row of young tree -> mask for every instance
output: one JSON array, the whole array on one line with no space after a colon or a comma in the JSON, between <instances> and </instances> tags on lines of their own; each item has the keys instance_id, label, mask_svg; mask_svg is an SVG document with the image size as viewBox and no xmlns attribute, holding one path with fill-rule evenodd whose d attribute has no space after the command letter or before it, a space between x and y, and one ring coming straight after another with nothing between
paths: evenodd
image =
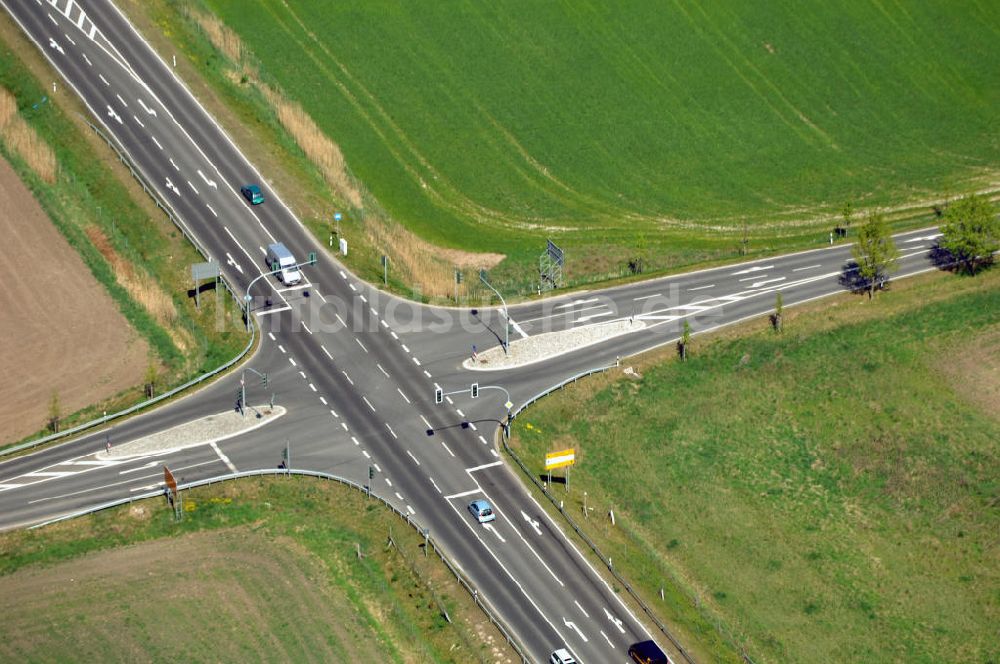
<instances>
[{"instance_id":1,"label":"row of young tree","mask_svg":"<svg viewBox=\"0 0 1000 664\"><path fill-rule=\"evenodd\" d=\"M941 211L941 238L935 250L935 261L943 267L949 267L972 275L992 264L1000 247L1000 216L987 196L972 194L946 204ZM868 211L857 231L857 240L853 247L853 255L857 268L857 282L871 297L885 285L890 274L898 268L899 251L891 237L891 230L884 213L878 210ZM845 222L850 222L851 207L845 207Z\"/></svg>"}]
</instances>

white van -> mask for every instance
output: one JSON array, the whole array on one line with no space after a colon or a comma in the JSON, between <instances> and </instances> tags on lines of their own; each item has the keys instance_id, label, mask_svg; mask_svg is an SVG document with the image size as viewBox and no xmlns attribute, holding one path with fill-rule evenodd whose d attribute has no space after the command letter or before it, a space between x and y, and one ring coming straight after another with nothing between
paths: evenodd
<instances>
[{"instance_id":1,"label":"white van","mask_svg":"<svg viewBox=\"0 0 1000 664\"><path fill-rule=\"evenodd\" d=\"M273 272L280 269L276 274L284 285L293 285L301 282L301 274L297 267L297 262L292 254L283 243L280 242L268 245L266 260L268 268Z\"/></svg>"}]
</instances>

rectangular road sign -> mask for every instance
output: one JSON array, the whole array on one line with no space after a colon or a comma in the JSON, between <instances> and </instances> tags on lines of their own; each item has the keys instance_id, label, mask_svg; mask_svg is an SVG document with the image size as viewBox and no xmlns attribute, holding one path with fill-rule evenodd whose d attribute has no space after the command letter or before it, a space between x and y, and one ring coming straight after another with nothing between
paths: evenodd
<instances>
[{"instance_id":1,"label":"rectangular road sign","mask_svg":"<svg viewBox=\"0 0 1000 664\"><path fill-rule=\"evenodd\" d=\"M575 452L574 448L546 454L545 463L545 470L550 470L561 467L573 465L575 462Z\"/></svg>"},{"instance_id":2,"label":"rectangular road sign","mask_svg":"<svg viewBox=\"0 0 1000 664\"><path fill-rule=\"evenodd\" d=\"M177 495L177 484L175 479L171 471L164 465L164 481L166 485L169 489L173 495Z\"/></svg>"}]
</instances>

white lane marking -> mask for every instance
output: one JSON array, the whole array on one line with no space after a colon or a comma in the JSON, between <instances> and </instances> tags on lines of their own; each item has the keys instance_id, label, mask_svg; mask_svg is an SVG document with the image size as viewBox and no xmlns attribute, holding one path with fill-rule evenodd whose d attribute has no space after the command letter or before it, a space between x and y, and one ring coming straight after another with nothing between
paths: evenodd
<instances>
[{"instance_id":1,"label":"white lane marking","mask_svg":"<svg viewBox=\"0 0 1000 664\"><path fill-rule=\"evenodd\" d=\"M382 472L382 470L378 464L377 463L373 463L373 466L377 472Z\"/></svg>"},{"instance_id":2,"label":"white lane marking","mask_svg":"<svg viewBox=\"0 0 1000 664\"><path fill-rule=\"evenodd\" d=\"M365 450L362 450L362 452L365 457L370 459L371 458L369 453Z\"/></svg>"},{"instance_id":3,"label":"white lane marking","mask_svg":"<svg viewBox=\"0 0 1000 664\"><path fill-rule=\"evenodd\" d=\"M415 515L415 510L408 504L407 503L406 508L411 515Z\"/></svg>"},{"instance_id":4,"label":"white lane marking","mask_svg":"<svg viewBox=\"0 0 1000 664\"><path fill-rule=\"evenodd\" d=\"M154 460L147 463L143 465L132 468L125 470L119 472L119 475L124 475L133 473L141 470L145 470L151 467L158 465L158 461Z\"/></svg>"},{"instance_id":5,"label":"white lane marking","mask_svg":"<svg viewBox=\"0 0 1000 664\"><path fill-rule=\"evenodd\" d=\"M688 289L689 292L692 292L707 289L712 288L716 285L715 284L711 284L707 285Z\"/></svg>"},{"instance_id":6,"label":"white lane marking","mask_svg":"<svg viewBox=\"0 0 1000 664\"><path fill-rule=\"evenodd\" d=\"M390 331L390 333L394 340L398 340L399 338L395 332L396 331Z\"/></svg>"},{"instance_id":7,"label":"white lane marking","mask_svg":"<svg viewBox=\"0 0 1000 664\"><path fill-rule=\"evenodd\" d=\"M373 413L376 412L375 408L365 396L361 396L366 405L371 409Z\"/></svg>"},{"instance_id":8,"label":"white lane marking","mask_svg":"<svg viewBox=\"0 0 1000 664\"><path fill-rule=\"evenodd\" d=\"M321 402L324 406L327 406L328 404L325 398L326 397L320 396L319 398Z\"/></svg>"},{"instance_id":9,"label":"white lane marking","mask_svg":"<svg viewBox=\"0 0 1000 664\"><path fill-rule=\"evenodd\" d=\"M407 450L406 451L406 452L417 465L420 466L421 464L419 460L413 455L411 451Z\"/></svg>"},{"instance_id":10,"label":"white lane marking","mask_svg":"<svg viewBox=\"0 0 1000 664\"><path fill-rule=\"evenodd\" d=\"M305 379L307 378L305 372L300 370L299 373L302 378Z\"/></svg>"},{"instance_id":11,"label":"white lane marking","mask_svg":"<svg viewBox=\"0 0 1000 664\"><path fill-rule=\"evenodd\" d=\"M277 290L277 292L282 293L300 290L311 287L311 283L303 283L303 284L280 289Z\"/></svg>"},{"instance_id":12,"label":"white lane marking","mask_svg":"<svg viewBox=\"0 0 1000 664\"><path fill-rule=\"evenodd\" d=\"M485 445L488 445L488 443L486 439L480 434L478 437L481 442Z\"/></svg>"},{"instance_id":13,"label":"white lane marking","mask_svg":"<svg viewBox=\"0 0 1000 664\"><path fill-rule=\"evenodd\" d=\"M75 41L71 38L69 34L65 33L64 34L64 35L69 42L73 45L75 46L77 45Z\"/></svg>"},{"instance_id":14,"label":"white lane marking","mask_svg":"<svg viewBox=\"0 0 1000 664\"><path fill-rule=\"evenodd\" d=\"M363 295L359 295L359 297L362 301L363 302L367 304L367 298Z\"/></svg>"},{"instance_id":15,"label":"white lane marking","mask_svg":"<svg viewBox=\"0 0 1000 664\"><path fill-rule=\"evenodd\" d=\"M580 605L578 601L574 600L574 602L579 609L583 614L583 615L589 619L589 615L585 609Z\"/></svg>"},{"instance_id":16,"label":"white lane marking","mask_svg":"<svg viewBox=\"0 0 1000 664\"><path fill-rule=\"evenodd\" d=\"M377 366L379 369L387 378L390 377L388 373L381 365L382 364L377 363Z\"/></svg>"},{"instance_id":17,"label":"white lane marking","mask_svg":"<svg viewBox=\"0 0 1000 664\"><path fill-rule=\"evenodd\" d=\"M317 391L313 383L309 383L309 388L314 392L316 392Z\"/></svg>"},{"instance_id":18,"label":"white lane marking","mask_svg":"<svg viewBox=\"0 0 1000 664\"><path fill-rule=\"evenodd\" d=\"M361 445L360 444L356 437L352 436L351 439L353 443L357 446Z\"/></svg>"},{"instance_id":19,"label":"white lane marking","mask_svg":"<svg viewBox=\"0 0 1000 664\"><path fill-rule=\"evenodd\" d=\"M279 350L283 353L283 354L287 352L283 345L279 344L278 345Z\"/></svg>"},{"instance_id":20,"label":"white lane marking","mask_svg":"<svg viewBox=\"0 0 1000 664\"><path fill-rule=\"evenodd\" d=\"M346 371L342 371L343 374L348 381L352 386L354 385L353 381L349 376Z\"/></svg>"},{"instance_id":21,"label":"white lane marking","mask_svg":"<svg viewBox=\"0 0 1000 664\"><path fill-rule=\"evenodd\" d=\"M386 478L384 478L385 481L388 486L392 487L393 485L391 481L387 476Z\"/></svg>"},{"instance_id":22,"label":"white lane marking","mask_svg":"<svg viewBox=\"0 0 1000 664\"><path fill-rule=\"evenodd\" d=\"M498 458L499 456L498 452L494 449L491 449L490 451L493 456Z\"/></svg>"},{"instance_id":23,"label":"white lane marking","mask_svg":"<svg viewBox=\"0 0 1000 664\"><path fill-rule=\"evenodd\" d=\"M421 364L418 358L414 356L412 359L417 366L421 366Z\"/></svg>"},{"instance_id":24,"label":"white lane marking","mask_svg":"<svg viewBox=\"0 0 1000 664\"><path fill-rule=\"evenodd\" d=\"M110 86L109 82L104 77L102 74L99 74L99 78L106 86Z\"/></svg>"},{"instance_id":25,"label":"white lane marking","mask_svg":"<svg viewBox=\"0 0 1000 664\"><path fill-rule=\"evenodd\" d=\"M217 213L211 205L207 204L206 205L206 206L212 213L215 217L219 217Z\"/></svg>"},{"instance_id":26,"label":"white lane marking","mask_svg":"<svg viewBox=\"0 0 1000 664\"><path fill-rule=\"evenodd\" d=\"M128 103L122 98L120 94L116 94L117 99L121 102L123 106L128 107Z\"/></svg>"},{"instance_id":27,"label":"white lane marking","mask_svg":"<svg viewBox=\"0 0 1000 664\"><path fill-rule=\"evenodd\" d=\"M330 360L334 359L332 355L330 353L325 347L326 346L321 345L321 348Z\"/></svg>"},{"instance_id":28,"label":"white lane marking","mask_svg":"<svg viewBox=\"0 0 1000 664\"><path fill-rule=\"evenodd\" d=\"M111 483L106 485L93 487L61 495L47 497L33 500L28 502L28 504L34 504L47 501L63 499L69 497L122 485L141 480L163 477L162 471L147 475ZM197 463L182 467L174 468L175 473L182 470L218 463L219 462L214 459L209 461Z\"/></svg>"},{"instance_id":29,"label":"white lane marking","mask_svg":"<svg viewBox=\"0 0 1000 664\"><path fill-rule=\"evenodd\" d=\"M613 648L614 646L611 640L605 633L603 630L600 630L600 634L604 637L609 646Z\"/></svg>"},{"instance_id":30,"label":"white lane marking","mask_svg":"<svg viewBox=\"0 0 1000 664\"><path fill-rule=\"evenodd\" d=\"M24 485L20 484L15 484L8 483L4 484L0 484L0 491L17 488L18 488Z\"/></svg>"},{"instance_id":31,"label":"white lane marking","mask_svg":"<svg viewBox=\"0 0 1000 664\"><path fill-rule=\"evenodd\" d=\"M365 353L368 353L368 349L365 346L360 340L359 338L355 337L355 340Z\"/></svg>"},{"instance_id":32,"label":"white lane marking","mask_svg":"<svg viewBox=\"0 0 1000 664\"><path fill-rule=\"evenodd\" d=\"M588 639L583 633L577 626L573 621L569 621L563 616L563 621L566 626L576 631L578 635L582 638L584 642L588 642Z\"/></svg>"},{"instance_id":33,"label":"white lane marking","mask_svg":"<svg viewBox=\"0 0 1000 664\"><path fill-rule=\"evenodd\" d=\"M144 124L137 116L133 114L133 118L137 124L138 124L142 127L145 128Z\"/></svg>"},{"instance_id":34,"label":"white lane marking","mask_svg":"<svg viewBox=\"0 0 1000 664\"><path fill-rule=\"evenodd\" d=\"M339 419L339 415L337 414L335 410L331 409L330 412L332 416L338 419Z\"/></svg>"},{"instance_id":35,"label":"white lane marking","mask_svg":"<svg viewBox=\"0 0 1000 664\"><path fill-rule=\"evenodd\" d=\"M425 368L423 372L427 378L431 380L432 376Z\"/></svg>"},{"instance_id":36,"label":"white lane marking","mask_svg":"<svg viewBox=\"0 0 1000 664\"><path fill-rule=\"evenodd\" d=\"M388 423L384 423L389 432L393 437L394 439L398 439L398 437Z\"/></svg>"},{"instance_id":37,"label":"white lane marking","mask_svg":"<svg viewBox=\"0 0 1000 664\"><path fill-rule=\"evenodd\" d=\"M56 20L48 13L46 13L51 22L55 25L58 26L58 24Z\"/></svg>"},{"instance_id":38,"label":"white lane marking","mask_svg":"<svg viewBox=\"0 0 1000 664\"><path fill-rule=\"evenodd\" d=\"M411 352L409 348L408 348L406 344L401 344L401 346L404 351L405 352L409 354Z\"/></svg>"},{"instance_id":39,"label":"white lane marking","mask_svg":"<svg viewBox=\"0 0 1000 664\"><path fill-rule=\"evenodd\" d=\"M347 328L347 324L346 323L338 313L335 313L335 316L340 324L345 328Z\"/></svg>"},{"instance_id":40,"label":"white lane marking","mask_svg":"<svg viewBox=\"0 0 1000 664\"><path fill-rule=\"evenodd\" d=\"M92 67L92 63L89 59L85 53L81 53L81 55L84 60L88 65Z\"/></svg>"},{"instance_id":41,"label":"white lane marking","mask_svg":"<svg viewBox=\"0 0 1000 664\"><path fill-rule=\"evenodd\" d=\"M35 472L30 472L21 476L24 477L62 477L76 474L77 471L66 472L52 471L37 471Z\"/></svg>"},{"instance_id":42,"label":"white lane marking","mask_svg":"<svg viewBox=\"0 0 1000 664\"><path fill-rule=\"evenodd\" d=\"M500 534L498 530L494 527L492 523L487 523L483 524L484 529L485 529L493 533L502 543L506 543L506 541Z\"/></svg>"},{"instance_id":43,"label":"white lane marking","mask_svg":"<svg viewBox=\"0 0 1000 664\"><path fill-rule=\"evenodd\" d=\"M150 485L146 485L141 487L131 488L129 491L133 493L143 491L152 491L165 484L161 481Z\"/></svg>"},{"instance_id":44,"label":"white lane marking","mask_svg":"<svg viewBox=\"0 0 1000 664\"><path fill-rule=\"evenodd\" d=\"M774 268L773 263L772 265L762 266L755 266L732 273L731 272L731 276L735 276L757 272L769 270Z\"/></svg>"},{"instance_id":45,"label":"white lane marking","mask_svg":"<svg viewBox=\"0 0 1000 664\"><path fill-rule=\"evenodd\" d=\"M327 300L323 294L321 293L316 293L316 294L325 304L327 301Z\"/></svg>"},{"instance_id":46,"label":"white lane marking","mask_svg":"<svg viewBox=\"0 0 1000 664\"><path fill-rule=\"evenodd\" d=\"M174 161L171 156L170 158L168 158L170 164L174 167L176 171L180 171L179 167Z\"/></svg>"},{"instance_id":47,"label":"white lane marking","mask_svg":"<svg viewBox=\"0 0 1000 664\"><path fill-rule=\"evenodd\" d=\"M574 320L573 323L582 323L587 322L593 319L608 316L614 315L614 312L610 311L605 311L581 317Z\"/></svg>"},{"instance_id":48,"label":"white lane marking","mask_svg":"<svg viewBox=\"0 0 1000 664\"><path fill-rule=\"evenodd\" d=\"M357 289L353 283L350 283L349 285L352 291L358 292L357 291Z\"/></svg>"},{"instance_id":49,"label":"white lane marking","mask_svg":"<svg viewBox=\"0 0 1000 664\"><path fill-rule=\"evenodd\" d=\"M441 494L442 493L440 489L432 477L428 477L428 478L432 484L439 494Z\"/></svg>"},{"instance_id":50,"label":"white lane marking","mask_svg":"<svg viewBox=\"0 0 1000 664\"><path fill-rule=\"evenodd\" d=\"M272 342L276 341L276 339L273 333L269 331L268 334L269 337Z\"/></svg>"},{"instance_id":51,"label":"white lane marking","mask_svg":"<svg viewBox=\"0 0 1000 664\"><path fill-rule=\"evenodd\" d=\"M196 173L200 176L207 186L217 189L218 187L216 182L209 179L199 168Z\"/></svg>"},{"instance_id":52,"label":"white lane marking","mask_svg":"<svg viewBox=\"0 0 1000 664\"><path fill-rule=\"evenodd\" d=\"M408 397L403 393L401 389L397 387L397 390L403 399L409 404L411 403Z\"/></svg>"},{"instance_id":53,"label":"white lane marking","mask_svg":"<svg viewBox=\"0 0 1000 664\"><path fill-rule=\"evenodd\" d=\"M943 236L943 233L936 233L938 234L927 235L929 236L916 237L908 240L904 240L903 243L913 243L933 240Z\"/></svg>"},{"instance_id":54,"label":"white lane marking","mask_svg":"<svg viewBox=\"0 0 1000 664\"><path fill-rule=\"evenodd\" d=\"M441 441L441 443L445 450L453 457L455 457L455 455L450 449L444 442L445 441Z\"/></svg>"},{"instance_id":55,"label":"white lane marking","mask_svg":"<svg viewBox=\"0 0 1000 664\"><path fill-rule=\"evenodd\" d=\"M425 424L428 429L433 429L433 427L425 417L421 414L420 417Z\"/></svg>"},{"instance_id":56,"label":"white lane marking","mask_svg":"<svg viewBox=\"0 0 1000 664\"><path fill-rule=\"evenodd\" d=\"M341 425L344 430L347 431L349 430L347 424L343 422L341 422Z\"/></svg>"},{"instance_id":57,"label":"white lane marking","mask_svg":"<svg viewBox=\"0 0 1000 664\"><path fill-rule=\"evenodd\" d=\"M613 616L610 611L606 608L602 607L604 611L606 616L612 624L614 624L623 635L626 632L622 626L622 620Z\"/></svg>"},{"instance_id":58,"label":"white lane marking","mask_svg":"<svg viewBox=\"0 0 1000 664\"><path fill-rule=\"evenodd\" d=\"M146 113L154 117L158 116L157 115L156 111L148 106L146 104L142 98L137 98L137 101Z\"/></svg>"},{"instance_id":59,"label":"white lane marking","mask_svg":"<svg viewBox=\"0 0 1000 664\"><path fill-rule=\"evenodd\" d=\"M450 404L448 405L454 405L454 402L450 396L445 396L445 400Z\"/></svg>"},{"instance_id":60,"label":"white lane marking","mask_svg":"<svg viewBox=\"0 0 1000 664\"><path fill-rule=\"evenodd\" d=\"M520 512L525 521L532 527L539 536L543 534L542 533L539 527L539 522L530 518L528 514L521 510ZM491 465L496 465L501 462L497 462Z\"/></svg>"},{"instance_id":61,"label":"white lane marking","mask_svg":"<svg viewBox=\"0 0 1000 664\"><path fill-rule=\"evenodd\" d=\"M508 316L507 319L511 325L515 332L521 335L522 338L527 338L528 334L524 331L516 321Z\"/></svg>"},{"instance_id":62,"label":"white lane marking","mask_svg":"<svg viewBox=\"0 0 1000 664\"><path fill-rule=\"evenodd\" d=\"M155 136L151 135L149 136L152 140L161 151L164 150L162 146L156 138Z\"/></svg>"},{"instance_id":63,"label":"white lane marking","mask_svg":"<svg viewBox=\"0 0 1000 664\"><path fill-rule=\"evenodd\" d=\"M340 270L339 273L342 278L346 280L347 278L347 277L346 273L342 270Z\"/></svg>"},{"instance_id":64,"label":"white lane marking","mask_svg":"<svg viewBox=\"0 0 1000 664\"><path fill-rule=\"evenodd\" d=\"M467 468L464 470L468 473L471 473L488 468L497 466L502 465L502 461L493 462L473 467Z\"/></svg>"},{"instance_id":65,"label":"white lane marking","mask_svg":"<svg viewBox=\"0 0 1000 664\"><path fill-rule=\"evenodd\" d=\"M297 366L297 365L294 359L294 358L289 357L289 361L292 365L293 366Z\"/></svg>"},{"instance_id":66,"label":"white lane marking","mask_svg":"<svg viewBox=\"0 0 1000 664\"><path fill-rule=\"evenodd\" d=\"M801 271L819 268L823 267L819 264L814 264L816 265L812 265L793 269L792 272L796 272Z\"/></svg>"},{"instance_id":67,"label":"white lane marking","mask_svg":"<svg viewBox=\"0 0 1000 664\"><path fill-rule=\"evenodd\" d=\"M238 471L234 464L230 460L220 449L216 442L213 441L209 444L219 457L229 468L233 473L237 473Z\"/></svg>"},{"instance_id":68,"label":"white lane marking","mask_svg":"<svg viewBox=\"0 0 1000 664\"><path fill-rule=\"evenodd\" d=\"M599 301L600 298L596 297L588 299L580 300L576 300L553 307L553 309L571 308L582 304L587 304Z\"/></svg>"},{"instance_id":69,"label":"white lane marking","mask_svg":"<svg viewBox=\"0 0 1000 664\"><path fill-rule=\"evenodd\" d=\"M306 322L302 321L301 324L303 328L307 333L312 334L312 332L305 323Z\"/></svg>"},{"instance_id":70,"label":"white lane marking","mask_svg":"<svg viewBox=\"0 0 1000 664\"><path fill-rule=\"evenodd\" d=\"M763 286L767 284L778 282L786 280L786 277L777 277L779 278L774 278L758 282L754 282L754 283L750 285L750 288L758 288Z\"/></svg>"},{"instance_id":71,"label":"white lane marking","mask_svg":"<svg viewBox=\"0 0 1000 664\"><path fill-rule=\"evenodd\" d=\"M403 501L404 499L402 495L398 492L395 492L395 496L396 496L398 500Z\"/></svg>"},{"instance_id":72,"label":"white lane marking","mask_svg":"<svg viewBox=\"0 0 1000 664\"><path fill-rule=\"evenodd\" d=\"M634 301L637 301L649 299L657 297L661 297L663 295L660 293L650 295L633 298Z\"/></svg>"},{"instance_id":73,"label":"white lane marking","mask_svg":"<svg viewBox=\"0 0 1000 664\"><path fill-rule=\"evenodd\" d=\"M456 412L460 417L464 418L465 416L462 410L456 408Z\"/></svg>"},{"instance_id":74,"label":"white lane marking","mask_svg":"<svg viewBox=\"0 0 1000 664\"><path fill-rule=\"evenodd\" d=\"M241 274L243 274L243 270L241 266L235 260L229 252L225 252L228 259L227 263L232 266L236 268Z\"/></svg>"},{"instance_id":75,"label":"white lane marking","mask_svg":"<svg viewBox=\"0 0 1000 664\"><path fill-rule=\"evenodd\" d=\"M196 187L192 184L190 180L186 180L186 181L190 188L194 191L196 195L200 195Z\"/></svg>"}]
</instances>

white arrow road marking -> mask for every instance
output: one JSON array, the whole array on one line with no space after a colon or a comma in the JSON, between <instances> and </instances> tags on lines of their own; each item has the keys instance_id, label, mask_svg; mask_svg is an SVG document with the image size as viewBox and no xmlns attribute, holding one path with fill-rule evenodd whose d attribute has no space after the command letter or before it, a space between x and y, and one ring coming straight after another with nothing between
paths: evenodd
<instances>
[{"instance_id":1,"label":"white arrow road marking","mask_svg":"<svg viewBox=\"0 0 1000 664\"><path fill-rule=\"evenodd\" d=\"M62 54L66 54L65 53L64 49L56 42L54 38L50 38L49 43L50 47L55 50Z\"/></svg>"},{"instance_id":2,"label":"white arrow road marking","mask_svg":"<svg viewBox=\"0 0 1000 664\"><path fill-rule=\"evenodd\" d=\"M167 188L173 191L176 195L180 197L180 192L176 186L175 186L169 178L166 178L166 184Z\"/></svg>"},{"instance_id":3,"label":"white arrow road marking","mask_svg":"<svg viewBox=\"0 0 1000 664\"><path fill-rule=\"evenodd\" d=\"M522 509L521 514L524 519L535 531L539 535L543 534L542 533L539 527L539 522L530 518Z\"/></svg>"},{"instance_id":4,"label":"white arrow road marking","mask_svg":"<svg viewBox=\"0 0 1000 664\"><path fill-rule=\"evenodd\" d=\"M614 646L612 642L609 637L605 634L603 630L600 630L601 635L604 637L610 647L611 645L612 649Z\"/></svg>"},{"instance_id":5,"label":"white arrow road marking","mask_svg":"<svg viewBox=\"0 0 1000 664\"><path fill-rule=\"evenodd\" d=\"M907 240L905 240L904 243L913 243L933 240L938 238L942 236L942 233L938 233L936 234L914 238Z\"/></svg>"},{"instance_id":6,"label":"white arrow road marking","mask_svg":"<svg viewBox=\"0 0 1000 664\"><path fill-rule=\"evenodd\" d=\"M767 266L756 266L732 273L731 277L732 276L747 274L755 272L769 270L774 268L774 265L769 265Z\"/></svg>"},{"instance_id":7,"label":"white arrow road marking","mask_svg":"<svg viewBox=\"0 0 1000 664\"><path fill-rule=\"evenodd\" d=\"M602 607L607 617L618 629L623 635L626 632L622 626L622 620L614 617L607 609Z\"/></svg>"},{"instance_id":8,"label":"white arrow road marking","mask_svg":"<svg viewBox=\"0 0 1000 664\"><path fill-rule=\"evenodd\" d=\"M228 264L234 267L243 275L243 270L241 266L234 259L229 252L225 252L228 259L227 264Z\"/></svg>"},{"instance_id":9,"label":"white arrow road marking","mask_svg":"<svg viewBox=\"0 0 1000 664\"><path fill-rule=\"evenodd\" d=\"M577 626L574 622L566 620L564 616L563 621L566 626L573 629L580 637L584 642L588 642L589 640L582 632Z\"/></svg>"},{"instance_id":10,"label":"white arrow road marking","mask_svg":"<svg viewBox=\"0 0 1000 664\"><path fill-rule=\"evenodd\" d=\"M485 524L483 524L484 528L492 532L499 538L502 543L506 543L506 541L493 526L490 522Z\"/></svg>"},{"instance_id":11,"label":"white arrow road marking","mask_svg":"<svg viewBox=\"0 0 1000 664\"><path fill-rule=\"evenodd\" d=\"M119 124L124 124L121 118L114 110L109 104L107 107L108 113L108 117L114 118Z\"/></svg>"},{"instance_id":12,"label":"white arrow road marking","mask_svg":"<svg viewBox=\"0 0 1000 664\"><path fill-rule=\"evenodd\" d=\"M139 98L137 100L140 105L144 110L148 114L155 117L157 116L156 110L147 106L143 99Z\"/></svg>"},{"instance_id":13,"label":"white arrow road marking","mask_svg":"<svg viewBox=\"0 0 1000 664\"><path fill-rule=\"evenodd\" d=\"M217 189L217 184L215 181L208 179L200 169L196 171L198 174L207 185L213 188Z\"/></svg>"},{"instance_id":14,"label":"white arrow road marking","mask_svg":"<svg viewBox=\"0 0 1000 664\"><path fill-rule=\"evenodd\" d=\"M750 288L758 288L768 284L783 281L787 278L785 277L779 277L777 278L769 279L751 284Z\"/></svg>"},{"instance_id":15,"label":"white arrow road marking","mask_svg":"<svg viewBox=\"0 0 1000 664\"><path fill-rule=\"evenodd\" d=\"M580 300L576 300L553 307L553 309L557 309L568 308L583 304L586 304L599 301L599 298L595 297L588 299Z\"/></svg>"}]
</instances>

